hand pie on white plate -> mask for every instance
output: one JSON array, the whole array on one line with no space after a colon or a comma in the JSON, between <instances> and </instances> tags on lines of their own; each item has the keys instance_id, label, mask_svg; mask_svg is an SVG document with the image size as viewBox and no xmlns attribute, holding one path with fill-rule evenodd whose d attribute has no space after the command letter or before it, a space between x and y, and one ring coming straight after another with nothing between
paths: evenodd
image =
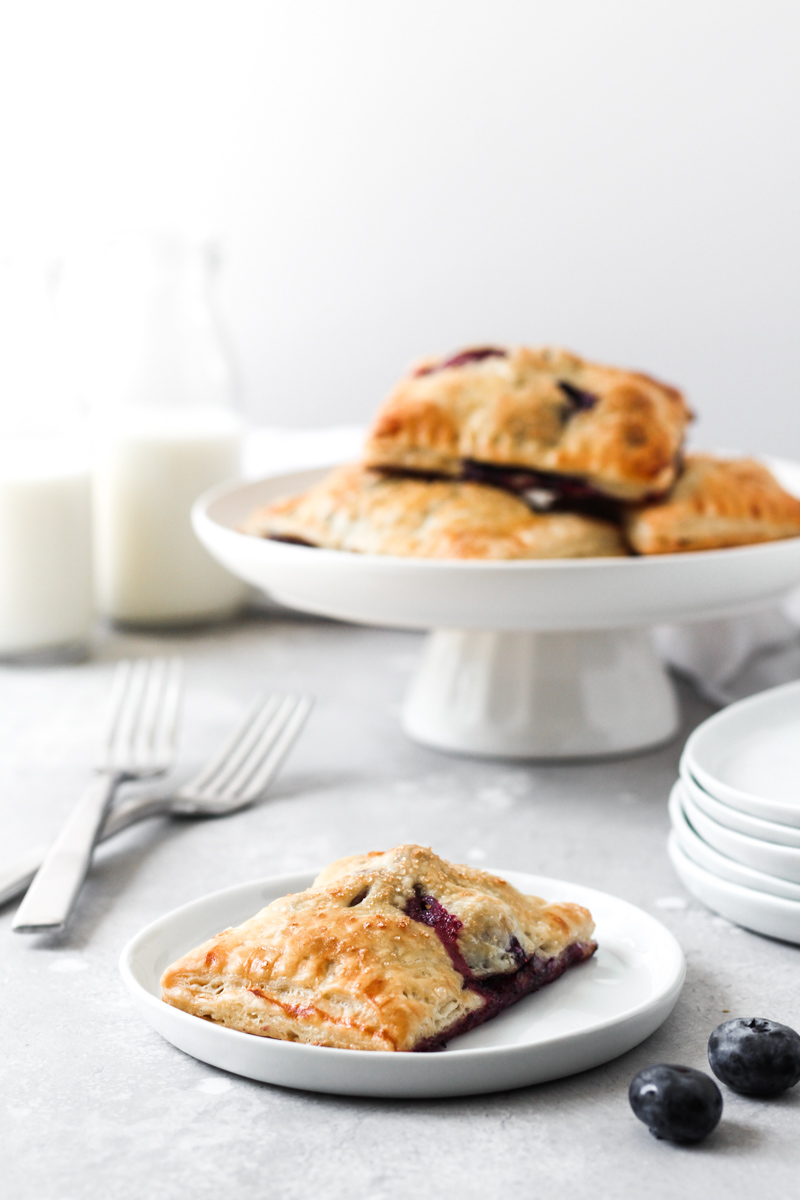
<instances>
[{"instance_id":1,"label":"hand pie on white plate","mask_svg":"<svg viewBox=\"0 0 800 1200\"><path fill-rule=\"evenodd\" d=\"M309 890L277 899L239 927L223 931L169 966L162 977L162 1000L189 1013L244 1032L272 1038L341 1048L392 1051L436 1050L454 1036L480 1024L595 953L594 924L588 910L572 903L554 903L522 894L505 881L479 869L450 864L425 848L408 844L388 851L341 859L324 870Z\"/></svg>"}]
</instances>

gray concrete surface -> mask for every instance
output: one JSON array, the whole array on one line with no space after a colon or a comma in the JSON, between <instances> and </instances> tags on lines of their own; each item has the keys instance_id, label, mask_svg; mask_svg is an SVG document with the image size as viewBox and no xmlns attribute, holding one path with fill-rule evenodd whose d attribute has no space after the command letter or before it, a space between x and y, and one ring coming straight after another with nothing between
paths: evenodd
<instances>
[{"instance_id":1,"label":"gray concrete surface","mask_svg":"<svg viewBox=\"0 0 800 1200\"><path fill-rule=\"evenodd\" d=\"M217 823L150 821L100 849L71 928L63 937L31 939L11 934L11 906L0 914L2 998L2 1191L9 1200L162 1200L256 1195L282 1200L404 1200L411 1197L661 1198L719 1193L731 1197L793 1194L800 1165L800 1093L765 1103L725 1093L724 1121L704 1145L686 1149L655 1141L629 1112L626 1087L637 1069L656 1060L704 1066L707 1033L727 1015L765 1015L800 1026L799 950L740 930L703 908L682 890L666 858L667 800L685 735L711 711L684 687L682 737L658 751L613 762L547 766L474 761L441 755L408 742L399 727L399 708L420 636L266 614L231 627L167 637L112 633L100 639L91 663L46 669L0 668L0 778L3 857L55 832L84 782L113 661L124 655L176 651L187 659L187 692L180 774L189 773L260 688L304 689L318 696L317 709L272 792L258 807ZM606 1066L550 1084L497 1095L423 1103L348 1099L283 1090L225 1074L181 1054L137 1018L117 976L118 951L141 926L184 901L247 878L318 866L339 855L411 840L429 844L451 859L550 874L613 892L653 913L675 933L688 956L688 980L673 1015L646 1043Z\"/></svg>"}]
</instances>

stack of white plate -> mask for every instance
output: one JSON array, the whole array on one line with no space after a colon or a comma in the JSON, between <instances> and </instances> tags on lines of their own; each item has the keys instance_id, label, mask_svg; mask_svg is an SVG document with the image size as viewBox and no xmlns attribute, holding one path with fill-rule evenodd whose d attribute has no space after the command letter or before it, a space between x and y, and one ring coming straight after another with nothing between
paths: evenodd
<instances>
[{"instance_id":1,"label":"stack of white plate","mask_svg":"<svg viewBox=\"0 0 800 1200\"><path fill-rule=\"evenodd\" d=\"M728 707L699 726L689 738L680 763L680 776L670 796L671 831L668 847L672 863L685 886L707 906L732 921L756 932L800 944L800 683L793 683L764 692Z\"/></svg>"}]
</instances>

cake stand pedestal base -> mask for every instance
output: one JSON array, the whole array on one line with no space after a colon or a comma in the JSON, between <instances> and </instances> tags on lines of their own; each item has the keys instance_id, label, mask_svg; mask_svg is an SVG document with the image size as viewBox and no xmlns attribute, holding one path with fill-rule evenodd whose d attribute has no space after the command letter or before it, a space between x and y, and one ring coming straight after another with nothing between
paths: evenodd
<instances>
[{"instance_id":1,"label":"cake stand pedestal base","mask_svg":"<svg viewBox=\"0 0 800 1200\"><path fill-rule=\"evenodd\" d=\"M679 729L679 713L674 686L655 651L648 629L620 629L578 632L526 632L439 630L430 634L407 697L404 712L404 729L415 740L445 751L506 758L558 759L615 755L648 748L669 740Z\"/></svg>"}]
</instances>

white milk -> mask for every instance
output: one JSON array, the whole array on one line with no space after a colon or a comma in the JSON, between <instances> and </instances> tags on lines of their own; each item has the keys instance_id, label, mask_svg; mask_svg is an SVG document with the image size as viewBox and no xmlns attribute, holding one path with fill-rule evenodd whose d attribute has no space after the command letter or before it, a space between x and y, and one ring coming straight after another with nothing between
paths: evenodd
<instances>
[{"instance_id":1,"label":"white milk","mask_svg":"<svg viewBox=\"0 0 800 1200\"><path fill-rule=\"evenodd\" d=\"M88 638L93 620L90 475L88 457L77 448L55 441L4 438L0 444L0 655L13 655L80 645Z\"/></svg>"},{"instance_id":2,"label":"white milk","mask_svg":"<svg viewBox=\"0 0 800 1200\"><path fill-rule=\"evenodd\" d=\"M219 566L198 541L191 527L190 512L194 500L209 487L239 474L242 425L236 414L219 406L140 407L119 408L98 432L94 485L95 569L98 600L101 611L115 620L139 624L180 624L222 617L240 608L247 594L246 586Z\"/></svg>"}]
</instances>

